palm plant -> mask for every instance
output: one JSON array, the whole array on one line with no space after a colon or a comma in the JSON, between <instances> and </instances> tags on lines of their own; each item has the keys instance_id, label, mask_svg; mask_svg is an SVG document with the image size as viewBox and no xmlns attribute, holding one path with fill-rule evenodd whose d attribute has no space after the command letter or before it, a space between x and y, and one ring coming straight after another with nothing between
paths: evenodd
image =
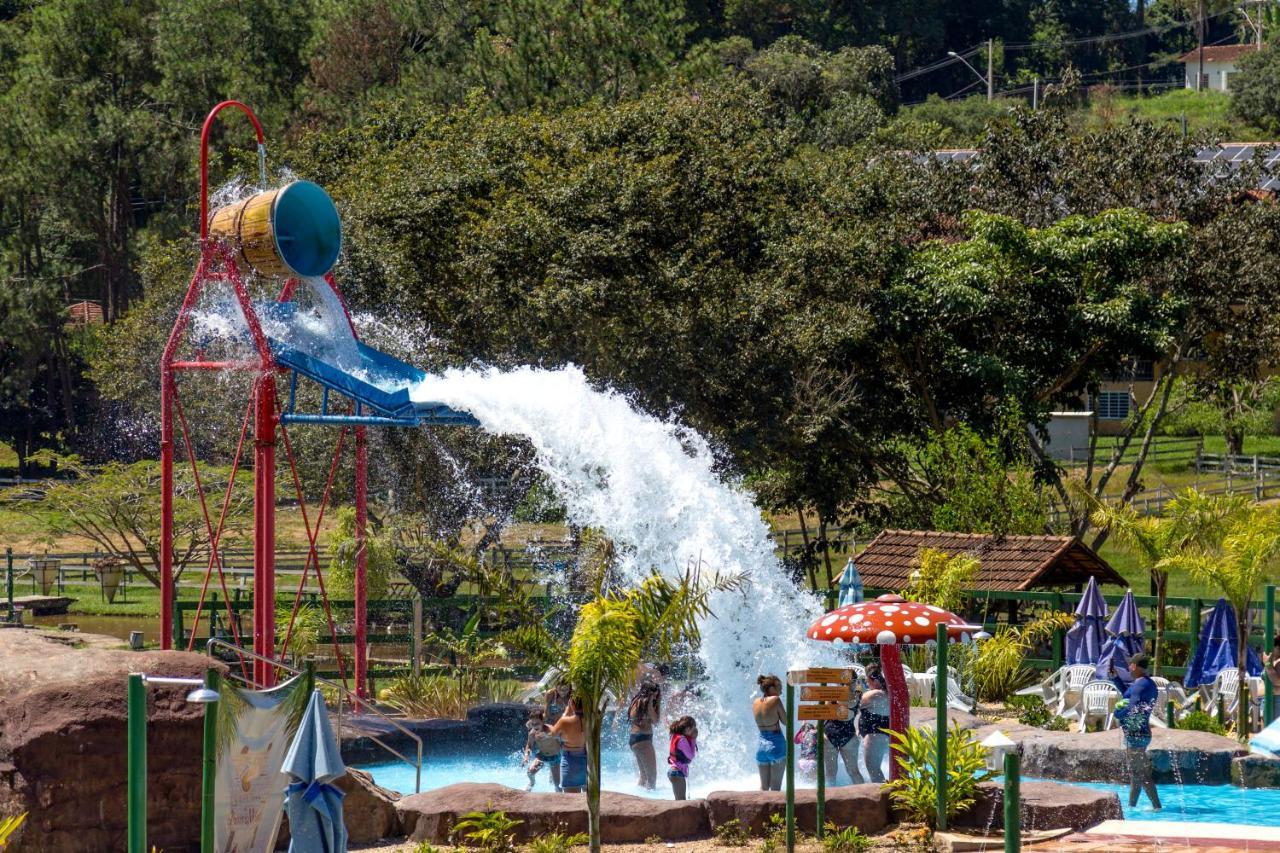
<instances>
[{"instance_id":1,"label":"palm plant","mask_svg":"<svg viewBox=\"0 0 1280 853\"><path fill-rule=\"evenodd\" d=\"M507 657L508 652L500 640L482 633L480 629L482 613L477 611L468 620L460 632L445 628L434 632L425 639L424 644L443 648L449 657L450 674L457 682L459 694L469 702L479 697L481 684L485 679L484 668Z\"/></svg>"},{"instance_id":2,"label":"palm plant","mask_svg":"<svg viewBox=\"0 0 1280 853\"><path fill-rule=\"evenodd\" d=\"M1216 586L1235 610L1238 643L1237 666L1241 674L1236 731L1241 742L1248 740L1248 726L1244 724L1245 711L1249 706L1248 682L1245 678L1249 631L1249 608L1260 587L1271 578L1280 562L1280 517L1271 507L1254 507L1246 514L1234 520L1222 540L1220 549L1215 553L1198 553L1182 555L1171 561L1170 566L1189 571L1192 576L1202 582Z\"/></svg>"},{"instance_id":3,"label":"palm plant","mask_svg":"<svg viewBox=\"0 0 1280 853\"><path fill-rule=\"evenodd\" d=\"M1154 667L1153 674L1159 674L1161 648L1166 622L1165 604L1170 571L1188 557L1213 551L1232 524L1249 510L1249 501L1243 496L1204 495L1191 487L1176 496L1166 507L1163 516L1143 516L1128 505L1112 505L1094 501L1091 516L1093 524L1108 533L1122 547L1144 563L1152 579L1157 600L1153 655Z\"/></svg>"},{"instance_id":4,"label":"palm plant","mask_svg":"<svg viewBox=\"0 0 1280 853\"><path fill-rule=\"evenodd\" d=\"M654 573L636 588L616 591L598 590L596 597L581 608L568 650L566 673L582 713L587 753L587 799L591 853L600 851L601 731L608 694L623 695L629 690L645 655L669 658L675 647L683 643L696 644L700 641L699 621L712 615L709 605L711 594L741 588L741 576L702 578L700 571L691 568L675 581Z\"/></svg>"}]
</instances>

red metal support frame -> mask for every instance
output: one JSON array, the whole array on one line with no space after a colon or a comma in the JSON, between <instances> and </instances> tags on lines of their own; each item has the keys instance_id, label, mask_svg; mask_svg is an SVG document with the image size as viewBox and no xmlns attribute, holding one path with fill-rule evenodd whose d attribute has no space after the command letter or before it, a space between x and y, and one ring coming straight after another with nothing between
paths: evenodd
<instances>
[{"instance_id":1,"label":"red metal support frame","mask_svg":"<svg viewBox=\"0 0 1280 853\"><path fill-rule=\"evenodd\" d=\"M267 371L258 378L255 390L254 534L254 649L257 656L254 663L254 683L260 687L269 687L275 684L275 669L267 662L274 657L275 635L274 625L275 488L276 404L276 387L273 372Z\"/></svg>"}]
</instances>

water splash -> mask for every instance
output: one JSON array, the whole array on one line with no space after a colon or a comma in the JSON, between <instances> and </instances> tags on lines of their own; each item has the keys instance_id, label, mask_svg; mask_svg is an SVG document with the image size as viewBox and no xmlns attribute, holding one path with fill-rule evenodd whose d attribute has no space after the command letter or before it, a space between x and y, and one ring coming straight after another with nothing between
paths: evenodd
<instances>
[{"instance_id":1,"label":"water splash","mask_svg":"<svg viewBox=\"0 0 1280 853\"><path fill-rule=\"evenodd\" d=\"M697 772L727 778L738 777L754 763L754 724L749 710L756 677L833 658L835 654L804 639L803 629L821 613L821 601L795 587L778 562L759 511L747 490L718 476L712 449L699 434L637 410L621 393L594 388L580 368L572 366L551 370L533 368L449 370L409 390L414 400L434 400L471 413L488 432L525 437L535 450L537 464L565 506L570 522L601 529L620 546L621 570L628 581L639 582L652 568L672 577L683 573L689 565L702 565L717 573L746 575L747 592L719 593L711 603L717 617L703 623L700 655L709 683L698 715L702 733Z\"/></svg>"}]
</instances>

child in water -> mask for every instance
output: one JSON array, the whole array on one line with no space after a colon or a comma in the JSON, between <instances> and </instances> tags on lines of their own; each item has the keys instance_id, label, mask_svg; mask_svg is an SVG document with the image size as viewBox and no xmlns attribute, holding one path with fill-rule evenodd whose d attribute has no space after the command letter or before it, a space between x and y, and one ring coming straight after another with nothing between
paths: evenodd
<instances>
[{"instance_id":1,"label":"child in water","mask_svg":"<svg viewBox=\"0 0 1280 853\"><path fill-rule=\"evenodd\" d=\"M669 726L670 738L668 762L669 766L668 776L676 800L685 800L687 796L687 782L690 763L696 755L697 749L696 741L698 732L695 720L689 716L683 716Z\"/></svg>"},{"instance_id":2,"label":"child in water","mask_svg":"<svg viewBox=\"0 0 1280 853\"><path fill-rule=\"evenodd\" d=\"M817 773L817 733L815 724L806 721L795 735L794 740L798 748L797 763L797 773L801 778L810 779L816 779Z\"/></svg>"},{"instance_id":3,"label":"child in water","mask_svg":"<svg viewBox=\"0 0 1280 853\"><path fill-rule=\"evenodd\" d=\"M537 775L544 766L549 767L551 779L556 792L561 792L561 773L560 762L561 742L546 723L543 710L534 708L530 712L526 727L528 734L521 766L528 766L527 774L529 779L526 791L533 790ZM531 754L535 756L531 764L529 762Z\"/></svg>"}]
</instances>

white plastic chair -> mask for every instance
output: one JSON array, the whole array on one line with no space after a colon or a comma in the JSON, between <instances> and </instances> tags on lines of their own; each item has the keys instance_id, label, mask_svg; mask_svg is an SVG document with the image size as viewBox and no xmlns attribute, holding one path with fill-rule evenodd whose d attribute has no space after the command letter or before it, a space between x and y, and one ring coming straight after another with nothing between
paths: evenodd
<instances>
[{"instance_id":1,"label":"white plastic chair","mask_svg":"<svg viewBox=\"0 0 1280 853\"><path fill-rule=\"evenodd\" d=\"M1120 691L1110 682L1100 681L1092 681L1085 684L1082 689L1079 708L1080 732L1086 732L1090 720L1102 719L1102 731L1109 730L1114 720L1114 708L1121 695Z\"/></svg>"},{"instance_id":2,"label":"white plastic chair","mask_svg":"<svg viewBox=\"0 0 1280 853\"><path fill-rule=\"evenodd\" d=\"M1091 665L1077 664L1066 668L1063 681L1059 689L1057 715L1068 718L1079 711L1072 710L1078 708L1081 701L1083 688L1089 683L1096 679L1096 668Z\"/></svg>"}]
</instances>

